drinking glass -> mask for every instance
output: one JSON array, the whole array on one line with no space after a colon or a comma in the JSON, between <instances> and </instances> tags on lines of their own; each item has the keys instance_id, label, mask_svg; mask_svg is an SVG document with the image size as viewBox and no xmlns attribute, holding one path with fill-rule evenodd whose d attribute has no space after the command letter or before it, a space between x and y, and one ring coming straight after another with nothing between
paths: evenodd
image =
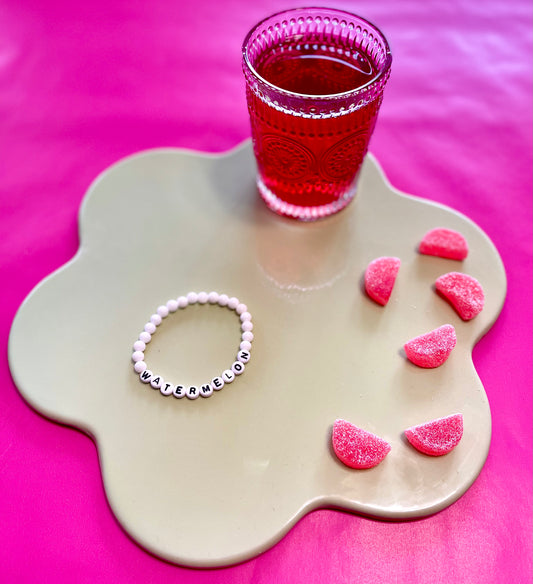
<instances>
[{"instance_id":1,"label":"drinking glass","mask_svg":"<svg viewBox=\"0 0 533 584\"><path fill-rule=\"evenodd\" d=\"M383 96L383 91L390 74L392 56L386 39L379 29L365 19L341 10L326 8L298 8L277 13L263 20L248 33L242 47L244 76L254 152L257 163L257 183L260 194L270 209L281 215L307 221L322 218L342 210L355 196L358 174L369 144Z\"/></svg>"}]
</instances>

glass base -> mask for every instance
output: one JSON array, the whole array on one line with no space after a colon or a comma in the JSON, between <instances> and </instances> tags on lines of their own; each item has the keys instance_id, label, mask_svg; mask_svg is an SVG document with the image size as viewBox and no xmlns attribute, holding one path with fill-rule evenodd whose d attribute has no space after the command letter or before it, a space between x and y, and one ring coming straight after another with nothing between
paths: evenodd
<instances>
[{"instance_id":1,"label":"glass base","mask_svg":"<svg viewBox=\"0 0 533 584\"><path fill-rule=\"evenodd\" d=\"M257 178L257 183L258 189L262 198L268 207L277 214L305 222L314 221L327 217L340 211L345 208L354 197L356 192L356 188L355 184L345 193L338 199L330 203L319 206L300 206L285 202L275 195L264 183L261 178Z\"/></svg>"}]
</instances>

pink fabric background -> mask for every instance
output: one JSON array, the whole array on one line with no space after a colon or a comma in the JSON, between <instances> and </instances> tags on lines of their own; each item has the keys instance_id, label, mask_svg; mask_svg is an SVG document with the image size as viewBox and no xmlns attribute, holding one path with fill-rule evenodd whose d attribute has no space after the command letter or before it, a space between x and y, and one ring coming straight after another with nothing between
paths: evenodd
<instances>
[{"instance_id":1,"label":"pink fabric background","mask_svg":"<svg viewBox=\"0 0 533 584\"><path fill-rule=\"evenodd\" d=\"M474 350L474 360L493 408L493 440L487 463L473 487L454 505L431 518L403 523L385 523L331 510L315 511L303 519L273 549L241 565L217 570L194 570L170 565L144 552L120 529L106 502L94 443L81 432L49 422L26 405L11 380L6 355L9 330L18 306L40 280L72 257L78 246L77 213L83 194L95 176L116 160L145 148L172 146L219 152L231 148L250 135L240 67L240 42L251 25L270 12L308 2L229 0L178 1L99 0L83 3L54 0L1 0L0 7L0 243L2 272L0 403L0 580L6 582L104 582L265 583L269 582L424 583L530 583L532 574L532 301L532 10L530 0L455 0L422 2L415 0L337 0L318 3L350 9L377 23L389 38L394 55L393 72L371 148L396 188L449 205L471 217L492 239L502 255L509 277L508 299L498 322Z\"/></svg>"}]
</instances>

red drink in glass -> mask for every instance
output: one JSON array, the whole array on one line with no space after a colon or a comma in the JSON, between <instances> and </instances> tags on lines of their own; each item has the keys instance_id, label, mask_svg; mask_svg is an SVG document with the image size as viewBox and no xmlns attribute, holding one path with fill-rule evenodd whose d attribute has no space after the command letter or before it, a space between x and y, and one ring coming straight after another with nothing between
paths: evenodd
<instances>
[{"instance_id":1,"label":"red drink in glass","mask_svg":"<svg viewBox=\"0 0 533 584\"><path fill-rule=\"evenodd\" d=\"M367 150L382 99L383 89L390 72L391 55L385 37L372 25L359 17L337 10L316 8L289 10L266 19L250 32L243 45L243 67L247 84L247 99L250 116L254 149L258 166L258 185L260 193L270 208L280 214L303 220L312 220L327 216L343 208L354 197L357 175Z\"/></svg>"}]
</instances>

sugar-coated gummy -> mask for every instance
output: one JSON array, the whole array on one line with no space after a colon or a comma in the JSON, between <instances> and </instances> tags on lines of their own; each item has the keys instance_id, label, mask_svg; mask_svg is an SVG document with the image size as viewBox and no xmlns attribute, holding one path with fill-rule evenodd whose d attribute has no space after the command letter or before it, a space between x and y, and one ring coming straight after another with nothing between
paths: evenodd
<instances>
[{"instance_id":1,"label":"sugar-coated gummy","mask_svg":"<svg viewBox=\"0 0 533 584\"><path fill-rule=\"evenodd\" d=\"M451 352L456 345L456 336L454 327L449 324L445 324L432 331L414 338L407 342L404 347L407 358L416 365L423 368L436 368L443 364L448 358Z\"/></svg>"},{"instance_id":2,"label":"sugar-coated gummy","mask_svg":"<svg viewBox=\"0 0 533 584\"><path fill-rule=\"evenodd\" d=\"M406 438L416 449L425 454L432 456L440 456L448 453L455 448L461 439L463 434L463 418L462 414L455 414L450 416L438 419L409 428L405 432Z\"/></svg>"},{"instance_id":3,"label":"sugar-coated gummy","mask_svg":"<svg viewBox=\"0 0 533 584\"><path fill-rule=\"evenodd\" d=\"M364 279L365 285L365 289L369 297L379 304L385 306L389 301L401 263L400 259L396 257L388 257L384 256L375 259L369 263L366 269Z\"/></svg>"},{"instance_id":4,"label":"sugar-coated gummy","mask_svg":"<svg viewBox=\"0 0 533 584\"><path fill-rule=\"evenodd\" d=\"M379 437L358 427L347 421L342 419L337 419L334 424L332 435L332 443L335 454L343 463L351 468L358 469L366 469L374 467L382 461L391 449L390 445L386 441Z\"/></svg>"},{"instance_id":5,"label":"sugar-coated gummy","mask_svg":"<svg viewBox=\"0 0 533 584\"><path fill-rule=\"evenodd\" d=\"M422 254L457 260L462 260L466 258L468 254L468 245L466 240L463 235L456 231L445 228L435 228L426 233L419 244L419 252Z\"/></svg>"},{"instance_id":6,"label":"sugar-coated gummy","mask_svg":"<svg viewBox=\"0 0 533 584\"><path fill-rule=\"evenodd\" d=\"M483 289L480 283L472 276L458 272L451 272L441 276L436 280L435 285L436 290L451 304L462 319L466 321L470 320L480 313L484 306L485 297Z\"/></svg>"}]
</instances>

